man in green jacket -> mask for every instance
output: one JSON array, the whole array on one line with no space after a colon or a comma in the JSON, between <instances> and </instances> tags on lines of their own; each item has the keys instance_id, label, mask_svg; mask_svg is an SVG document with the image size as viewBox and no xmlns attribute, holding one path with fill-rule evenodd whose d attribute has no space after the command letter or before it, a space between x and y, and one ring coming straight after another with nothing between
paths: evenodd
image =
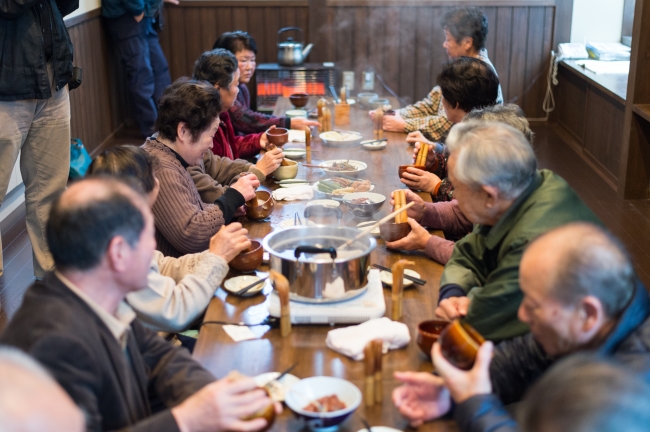
<instances>
[{"instance_id":1,"label":"man in green jacket","mask_svg":"<svg viewBox=\"0 0 650 432\"><path fill-rule=\"evenodd\" d=\"M450 151L448 163L449 177L455 188L455 197L462 212L474 225L474 231L456 243L450 260L445 267L440 284L439 304L435 315L444 319L463 318L487 339L497 341L514 337L528 332L528 327L517 319L517 310L523 297L518 282L520 260L527 245L538 236L554 228L571 222L582 221L602 225L600 221L564 180L549 170L537 170L537 162L532 148L520 132L504 124L468 122L455 125L446 142Z\"/></svg>"}]
</instances>

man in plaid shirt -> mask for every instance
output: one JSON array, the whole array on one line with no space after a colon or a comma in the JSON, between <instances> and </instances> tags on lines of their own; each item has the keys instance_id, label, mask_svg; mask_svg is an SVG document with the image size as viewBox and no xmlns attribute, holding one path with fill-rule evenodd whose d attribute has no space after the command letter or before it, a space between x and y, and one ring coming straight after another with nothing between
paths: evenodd
<instances>
[{"instance_id":1,"label":"man in plaid shirt","mask_svg":"<svg viewBox=\"0 0 650 432\"><path fill-rule=\"evenodd\" d=\"M443 45L450 59L461 57L472 57L480 59L489 65L496 74L496 70L490 61L485 46L485 42L488 32L488 21L486 15L477 7L464 7L453 10L446 14L442 21L445 34L445 41ZM453 124L448 118L442 104L442 94L439 86L435 86L426 98L416 103L395 111L395 115L384 116L383 123L383 130L398 132L412 132L419 131L432 141L443 141ZM503 103L501 87L499 87L497 103Z\"/></svg>"}]
</instances>

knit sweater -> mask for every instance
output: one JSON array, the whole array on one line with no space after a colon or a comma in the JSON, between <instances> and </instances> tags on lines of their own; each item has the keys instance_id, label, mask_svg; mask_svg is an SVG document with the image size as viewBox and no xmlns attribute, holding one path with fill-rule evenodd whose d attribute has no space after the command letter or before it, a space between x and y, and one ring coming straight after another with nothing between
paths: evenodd
<instances>
[{"instance_id":1,"label":"knit sweater","mask_svg":"<svg viewBox=\"0 0 650 432\"><path fill-rule=\"evenodd\" d=\"M442 264L446 264L449 260L454 249L455 241L467 235L472 230L473 225L460 210L455 199L451 202L425 203L425 213L420 223L429 228L442 230L446 237L431 236L425 247L425 252L428 257Z\"/></svg>"},{"instance_id":2,"label":"knit sweater","mask_svg":"<svg viewBox=\"0 0 650 432\"><path fill-rule=\"evenodd\" d=\"M250 109L250 92L245 84L239 84L239 91L235 103L229 110L230 117L235 133L240 136L257 133L264 132L272 126L290 128L290 119L286 117L277 117L260 113Z\"/></svg>"},{"instance_id":3,"label":"knit sweater","mask_svg":"<svg viewBox=\"0 0 650 432\"><path fill-rule=\"evenodd\" d=\"M262 133L250 134L243 136L236 136L234 130L229 113L227 111L220 114L220 124L218 129L213 138L213 145L212 150L215 155L226 157L230 159L243 159L253 157L261 151L260 140Z\"/></svg>"},{"instance_id":4,"label":"knit sweater","mask_svg":"<svg viewBox=\"0 0 650 432\"><path fill-rule=\"evenodd\" d=\"M148 327L155 331L172 332L183 331L193 323L205 310L218 287L228 272L229 268L225 260L207 251L196 254L189 254L179 258L166 257L160 252L156 251L151 263L147 281L147 287L139 291L133 292L127 295L126 300L136 313L139 319Z\"/></svg>"},{"instance_id":5,"label":"knit sweater","mask_svg":"<svg viewBox=\"0 0 650 432\"><path fill-rule=\"evenodd\" d=\"M227 222L221 208L214 204L207 204L202 201L190 174L176 157L170 148L159 142L149 138L142 147L149 154L158 160L153 172L160 183L160 191L157 199L152 208L155 219L157 247L165 256L178 257L185 254L202 252L208 249L211 237ZM244 204L244 200L240 193L241 201L240 206Z\"/></svg>"}]
</instances>

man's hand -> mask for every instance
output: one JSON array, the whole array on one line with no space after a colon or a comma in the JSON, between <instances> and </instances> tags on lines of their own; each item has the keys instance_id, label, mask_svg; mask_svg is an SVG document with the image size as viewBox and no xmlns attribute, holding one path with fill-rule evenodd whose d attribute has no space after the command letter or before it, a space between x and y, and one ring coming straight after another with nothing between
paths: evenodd
<instances>
[{"instance_id":1,"label":"man's hand","mask_svg":"<svg viewBox=\"0 0 650 432\"><path fill-rule=\"evenodd\" d=\"M134 16L134 18L137 23L141 22L144 16L144 12L143 11L140 15L136 16Z\"/></svg>"},{"instance_id":2,"label":"man's hand","mask_svg":"<svg viewBox=\"0 0 650 432\"><path fill-rule=\"evenodd\" d=\"M266 392L258 388L254 380L249 377L235 381L223 379L207 385L179 405L174 407L171 411L181 432L228 431L257 431L266 426L266 420L260 418L249 421L244 421L240 419L254 414L268 405L272 403Z\"/></svg>"},{"instance_id":3,"label":"man's hand","mask_svg":"<svg viewBox=\"0 0 650 432\"><path fill-rule=\"evenodd\" d=\"M437 158L436 153L434 150L435 147L431 147L428 152L425 165L428 170L434 163L436 159ZM418 154L421 147L421 145L426 145L419 142L416 142L414 147L413 154L413 163L415 163ZM425 144L428 145L433 146L433 143L429 144Z\"/></svg>"},{"instance_id":4,"label":"man's hand","mask_svg":"<svg viewBox=\"0 0 650 432\"><path fill-rule=\"evenodd\" d=\"M284 157L283 153L281 148L277 147L272 150L267 151L261 156L255 166L258 169L266 176L274 172L280 165Z\"/></svg>"},{"instance_id":5,"label":"man's hand","mask_svg":"<svg viewBox=\"0 0 650 432\"><path fill-rule=\"evenodd\" d=\"M415 131L413 132L412 132L407 135L406 142L410 144L421 143L427 144L429 145L433 145L434 143L430 141L423 135L421 131Z\"/></svg>"},{"instance_id":6,"label":"man's hand","mask_svg":"<svg viewBox=\"0 0 650 432\"><path fill-rule=\"evenodd\" d=\"M464 371L455 367L443 357L439 343L434 344L432 350L432 358L436 369L443 378L446 386L449 390L453 399L457 403L462 403L473 396L483 394L490 394L492 390L489 372L489 368L492 358L493 346L492 342L488 341L482 344L478 352L474 366L470 371Z\"/></svg>"},{"instance_id":7,"label":"man's hand","mask_svg":"<svg viewBox=\"0 0 650 432\"><path fill-rule=\"evenodd\" d=\"M251 246L251 243L247 236L248 232L240 223L235 222L228 225L222 226L218 232L211 238L210 242L209 251L213 254L224 259L228 263L241 252L247 249Z\"/></svg>"},{"instance_id":8,"label":"man's hand","mask_svg":"<svg viewBox=\"0 0 650 432\"><path fill-rule=\"evenodd\" d=\"M415 220L416 222L420 222L425 212L425 204L421 197L409 190L405 190L406 205L411 202L415 202L415 204L407 210L407 216ZM391 192L391 206L394 206L394 194L395 193Z\"/></svg>"},{"instance_id":9,"label":"man's hand","mask_svg":"<svg viewBox=\"0 0 650 432\"><path fill-rule=\"evenodd\" d=\"M436 317L441 319L450 321L454 319L463 317L467 315L468 310L471 300L469 297L449 297L441 301L435 311Z\"/></svg>"},{"instance_id":10,"label":"man's hand","mask_svg":"<svg viewBox=\"0 0 650 432\"><path fill-rule=\"evenodd\" d=\"M441 417L447 413L451 407L451 403L449 391L444 386L444 382L441 378L425 372L395 372L394 377L405 384L394 389L392 395L393 401L400 413L408 419L412 427L417 427L426 421Z\"/></svg>"},{"instance_id":11,"label":"man's hand","mask_svg":"<svg viewBox=\"0 0 650 432\"><path fill-rule=\"evenodd\" d=\"M316 127L320 124L316 121L310 120L306 118L302 117L294 117L296 118L291 118L290 123L290 128L293 129L300 130L304 130L305 127Z\"/></svg>"},{"instance_id":12,"label":"man's hand","mask_svg":"<svg viewBox=\"0 0 650 432\"><path fill-rule=\"evenodd\" d=\"M402 174L401 182L411 188L416 189L434 194L437 186L443 181L435 174L412 167L408 167L406 171Z\"/></svg>"},{"instance_id":13,"label":"man's hand","mask_svg":"<svg viewBox=\"0 0 650 432\"><path fill-rule=\"evenodd\" d=\"M397 111L394 115L383 115L383 128L385 131L398 132L405 132L406 122Z\"/></svg>"},{"instance_id":14,"label":"man's hand","mask_svg":"<svg viewBox=\"0 0 650 432\"><path fill-rule=\"evenodd\" d=\"M405 237L399 240L392 242L387 242L385 246L391 249L406 250L417 250L424 249L431 235L427 230L420 225L413 218L408 218L407 221L411 227L411 232Z\"/></svg>"},{"instance_id":15,"label":"man's hand","mask_svg":"<svg viewBox=\"0 0 650 432\"><path fill-rule=\"evenodd\" d=\"M256 176L253 174L248 174L239 178L235 183L229 186L241 193L246 201L253 199L256 196L255 193L256 188L259 187L260 183Z\"/></svg>"}]
</instances>

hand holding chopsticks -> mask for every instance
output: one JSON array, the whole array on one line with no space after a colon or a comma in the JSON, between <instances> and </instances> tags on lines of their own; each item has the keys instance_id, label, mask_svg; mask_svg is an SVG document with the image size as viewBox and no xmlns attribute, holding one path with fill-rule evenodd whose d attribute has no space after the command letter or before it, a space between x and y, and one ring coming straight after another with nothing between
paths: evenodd
<instances>
[{"instance_id":1,"label":"hand holding chopsticks","mask_svg":"<svg viewBox=\"0 0 650 432\"><path fill-rule=\"evenodd\" d=\"M348 241L338 248L339 250L345 248L349 246L358 240L365 235L369 233L376 228L392 219L397 215L402 213L415 204L415 202L411 202L381 219L373 224L365 228L356 236L352 239Z\"/></svg>"}]
</instances>

